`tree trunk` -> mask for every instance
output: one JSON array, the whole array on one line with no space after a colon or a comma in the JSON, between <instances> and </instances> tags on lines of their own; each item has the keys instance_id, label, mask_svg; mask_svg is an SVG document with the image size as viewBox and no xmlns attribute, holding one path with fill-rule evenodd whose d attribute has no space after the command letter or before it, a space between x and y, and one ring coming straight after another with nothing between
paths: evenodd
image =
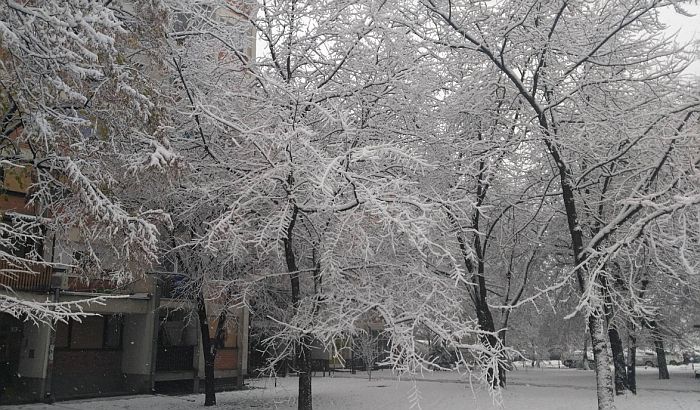
<instances>
[{"instance_id":1,"label":"tree trunk","mask_svg":"<svg viewBox=\"0 0 700 410\"><path fill-rule=\"evenodd\" d=\"M507 358L503 356L502 349L503 344L495 333L495 323L487 299L488 288L485 279L485 266L484 257L485 249L480 234L475 234L473 240L473 249L476 256L476 267L467 246L465 239L459 231L456 236L466 269L472 276L472 284L468 286L470 296L477 314L477 319L480 330L491 333L480 337L492 351L499 350L501 356L497 364L497 371L490 367L487 372L488 383L494 388L506 386L506 369L504 363ZM479 207L485 200L489 185L482 182L486 180L485 174L487 167L485 162L481 161L479 165L478 183L476 189L477 206L472 217L472 228L475 232L479 231L481 213ZM453 213L448 209L447 215L452 223L459 226Z\"/></svg>"},{"instance_id":2,"label":"tree trunk","mask_svg":"<svg viewBox=\"0 0 700 410\"><path fill-rule=\"evenodd\" d=\"M610 291L610 282L607 277L603 275L599 278L601 285L601 291L604 296L604 308L607 326L614 367L614 386L616 395L622 395L627 388L627 374L624 356L624 350L622 341L615 323L613 303ZM619 276L618 271L610 266L613 276L613 283L619 283L621 287L624 285ZM599 212L602 217L602 204Z\"/></svg>"},{"instance_id":3,"label":"tree trunk","mask_svg":"<svg viewBox=\"0 0 700 410\"><path fill-rule=\"evenodd\" d=\"M665 380L670 379L670 376L668 370L665 353L662 335L659 329L658 323L654 320L645 320L641 323L650 330L652 335L652 339L654 344L657 357L657 364L659 371L659 379Z\"/></svg>"},{"instance_id":4,"label":"tree trunk","mask_svg":"<svg viewBox=\"0 0 700 410\"><path fill-rule=\"evenodd\" d=\"M629 336L629 341L628 354L629 364L627 370L627 377L629 390L634 394L638 393L637 392L636 387L636 350L637 346L636 341L636 337L634 334L634 325L630 323Z\"/></svg>"},{"instance_id":5,"label":"tree trunk","mask_svg":"<svg viewBox=\"0 0 700 410\"><path fill-rule=\"evenodd\" d=\"M584 343L582 356L581 365L580 365L583 370L588 370L590 369L588 361L588 351L587 353L588 348L589 338L587 333L585 334L584 335Z\"/></svg>"},{"instance_id":6,"label":"tree trunk","mask_svg":"<svg viewBox=\"0 0 700 410\"><path fill-rule=\"evenodd\" d=\"M203 292L201 289L197 297L198 317L200 324L200 331L202 339L202 347L205 361L204 365L205 371L205 406L212 406L216 405L215 387L215 360L218 347L224 344L225 328L227 317L227 310L223 308L218 317L216 332L213 340L210 335L208 317Z\"/></svg>"},{"instance_id":7,"label":"tree trunk","mask_svg":"<svg viewBox=\"0 0 700 410\"><path fill-rule=\"evenodd\" d=\"M483 258L483 250L481 241L479 235L475 235L473 246L478 259L475 267L467 251L467 245L465 239L458 233L457 238L466 269L472 274L472 282L469 293L477 315L477 320L480 330L491 333L481 336L483 341L493 350L502 348L499 338L495 333L495 325L491 311L487 301L487 287L485 279L485 268ZM501 357L497 365L497 372L492 368L487 369L487 379L489 384L494 388L506 386L506 370L503 361L507 358ZM475 230L478 230L479 222L479 211L474 214L472 223ZM478 197L482 200L486 192L478 191ZM454 221L454 216L450 213L448 213L449 218Z\"/></svg>"},{"instance_id":8,"label":"tree trunk","mask_svg":"<svg viewBox=\"0 0 700 410\"><path fill-rule=\"evenodd\" d=\"M210 337L208 318L203 294L201 289L197 297L198 316L200 327L203 355L204 353L205 387L205 406L212 406L216 405L214 369L215 351L215 344L212 344Z\"/></svg>"},{"instance_id":9,"label":"tree trunk","mask_svg":"<svg viewBox=\"0 0 700 410\"><path fill-rule=\"evenodd\" d=\"M484 309L477 307L477 316L480 329L492 333L482 336L484 340L493 351L500 348L500 341L499 337L495 335L495 325L490 311L487 305ZM506 386L506 368L500 359L497 365L497 374L491 366L487 372L487 379L489 384L494 388Z\"/></svg>"},{"instance_id":10,"label":"tree trunk","mask_svg":"<svg viewBox=\"0 0 700 410\"><path fill-rule=\"evenodd\" d=\"M311 371L311 351L309 346L310 340L305 337L301 344L297 358L298 384L298 410L312 410Z\"/></svg>"},{"instance_id":11,"label":"tree trunk","mask_svg":"<svg viewBox=\"0 0 700 410\"><path fill-rule=\"evenodd\" d=\"M602 295L598 294L590 302L595 304L590 307L588 318L591 339L595 362L598 410L610 410L615 409L612 385L612 376L610 368L610 361L607 351L608 338L606 333L605 314L601 299ZM545 139L545 143L560 172L560 179L562 191L562 197L567 218L567 222L571 239L571 246L573 253L574 265L580 267L575 271L580 291L584 292L587 287L586 281L591 279L586 277L587 271L585 264L587 253L584 247L582 230L579 221L571 173L560 154L557 146L550 139ZM549 133L549 129L545 115L541 113L540 122L543 128Z\"/></svg>"},{"instance_id":12,"label":"tree trunk","mask_svg":"<svg viewBox=\"0 0 700 410\"><path fill-rule=\"evenodd\" d=\"M657 335L655 335L654 345L656 351L658 368L659 372L659 379L666 380L670 379L670 377L667 365L664 347L663 340Z\"/></svg>"},{"instance_id":13,"label":"tree trunk","mask_svg":"<svg viewBox=\"0 0 700 410\"><path fill-rule=\"evenodd\" d=\"M312 410L311 369L311 360L310 343L311 339L309 335L305 334L301 336L296 348L297 354L296 361L299 380L298 389L298 410ZM293 231L298 215L299 209L294 205L290 222L283 242L285 253L285 260L290 277L290 281L292 294L292 302L295 314L298 314L301 300L300 287L300 276L293 244ZM291 174L289 177L290 186L293 181Z\"/></svg>"},{"instance_id":14,"label":"tree trunk","mask_svg":"<svg viewBox=\"0 0 700 410\"><path fill-rule=\"evenodd\" d=\"M608 333L613 357L614 369L614 381L615 393L621 396L628 387L628 383L626 369L623 344L618 331L614 326L609 326Z\"/></svg>"},{"instance_id":15,"label":"tree trunk","mask_svg":"<svg viewBox=\"0 0 700 410\"><path fill-rule=\"evenodd\" d=\"M610 410L615 409L612 382L612 376L610 366L610 357L608 356L607 349L608 338L605 329L605 321L602 307L595 307L589 318L589 326L595 363L598 406L598 410Z\"/></svg>"}]
</instances>

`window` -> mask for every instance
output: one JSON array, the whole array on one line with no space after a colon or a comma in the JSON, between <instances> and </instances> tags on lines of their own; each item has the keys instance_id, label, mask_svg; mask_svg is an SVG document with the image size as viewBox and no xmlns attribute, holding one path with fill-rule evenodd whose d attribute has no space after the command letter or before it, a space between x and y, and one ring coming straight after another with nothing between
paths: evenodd
<instances>
[{"instance_id":1,"label":"window","mask_svg":"<svg viewBox=\"0 0 700 410\"><path fill-rule=\"evenodd\" d=\"M55 346L57 349L74 350L118 350L122 348L123 316L119 315L105 315L103 316L91 316L83 318L81 322L70 320L68 324L62 323L58 324L56 330L56 339Z\"/></svg>"},{"instance_id":2,"label":"window","mask_svg":"<svg viewBox=\"0 0 700 410\"><path fill-rule=\"evenodd\" d=\"M0 246L2 246L1 250L15 256L27 259L37 260L41 260L41 256L43 252L42 242L34 239L43 235L38 227L25 227L21 221L17 222L11 217L6 215L0 221L2 225L2 240Z\"/></svg>"},{"instance_id":3,"label":"window","mask_svg":"<svg viewBox=\"0 0 700 410\"><path fill-rule=\"evenodd\" d=\"M105 325L104 330L103 347L106 349L120 349L122 341L123 316L119 315L110 315L105 317Z\"/></svg>"},{"instance_id":4,"label":"window","mask_svg":"<svg viewBox=\"0 0 700 410\"><path fill-rule=\"evenodd\" d=\"M66 349L69 347L69 343L70 323L65 323L59 322L56 326L56 332L55 347L59 349Z\"/></svg>"},{"instance_id":5,"label":"window","mask_svg":"<svg viewBox=\"0 0 700 410\"><path fill-rule=\"evenodd\" d=\"M69 346L71 350L94 349L101 349L103 345L103 336L104 322L105 318L97 316L84 317L80 322L74 322L70 328L70 341Z\"/></svg>"}]
</instances>

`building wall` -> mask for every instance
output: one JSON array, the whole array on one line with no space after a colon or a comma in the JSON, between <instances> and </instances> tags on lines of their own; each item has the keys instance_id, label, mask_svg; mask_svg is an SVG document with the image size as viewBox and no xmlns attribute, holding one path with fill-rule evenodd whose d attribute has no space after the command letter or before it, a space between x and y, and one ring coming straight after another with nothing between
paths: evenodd
<instances>
[{"instance_id":1,"label":"building wall","mask_svg":"<svg viewBox=\"0 0 700 410\"><path fill-rule=\"evenodd\" d=\"M143 393L150 392L151 388L152 359L153 359L152 351L154 343L154 321L153 314L145 314L127 315L124 322L123 339L123 350L121 367L121 371L124 375L124 388L130 393Z\"/></svg>"},{"instance_id":2,"label":"building wall","mask_svg":"<svg viewBox=\"0 0 700 410\"><path fill-rule=\"evenodd\" d=\"M8 193L2 193L0 196L0 210L7 211L12 211L20 213L29 214L33 214L34 212L33 206L27 205L25 197L22 195L16 195Z\"/></svg>"},{"instance_id":3,"label":"building wall","mask_svg":"<svg viewBox=\"0 0 700 410\"><path fill-rule=\"evenodd\" d=\"M223 348L219 348L215 360L215 378L217 379L216 386L217 389L225 389L237 387L242 387L244 378L247 373L248 329L248 314L247 309L240 309L236 311L236 315L227 319L227 336ZM201 340L201 332L198 332L200 336L199 339L197 366L197 381L195 385L203 389L204 369L204 358ZM210 334L215 334L217 317L212 315L209 319L209 326Z\"/></svg>"},{"instance_id":4,"label":"building wall","mask_svg":"<svg viewBox=\"0 0 700 410\"><path fill-rule=\"evenodd\" d=\"M49 348L49 334L50 330L49 326L44 324L38 325L27 322L24 327L19 362L18 373L20 376L18 380L16 401L32 401L41 400L45 394L45 381Z\"/></svg>"},{"instance_id":5,"label":"building wall","mask_svg":"<svg viewBox=\"0 0 700 410\"><path fill-rule=\"evenodd\" d=\"M44 397L44 376L46 368L46 357L48 349L48 329L46 325L39 326L21 321L7 314L0 312L0 354L2 361L0 365L0 404L36 401Z\"/></svg>"},{"instance_id":6,"label":"building wall","mask_svg":"<svg viewBox=\"0 0 700 410\"><path fill-rule=\"evenodd\" d=\"M19 372L22 377L44 379L46 372L46 361L48 353L49 341L49 326L44 324L38 325L27 322L25 324L19 364Z\"/></svg>"},{"instance_id":7,"label":"building wall","mask_svg":"<svg viewBox=\"0 0 700 410\"><path fill-rule=\"evenodd\" d=\"M106 396L120 394L150 393L156 380L154 369L158 335L155 330L159 323L155 314L159 300L152 296L148 299L109 299L104 306L91 305L89 310L98 310L103 314L119 314L122 318L121 344L117 346L111 345L109 319L99 316L85 318L82 322L73 322L69 325L63 324L56 325L56 346L54 357L52 390L46 381L50 334L50 328L46 325L24 324L18 368L21 380L16 389L19 393L10 402L41 401L51 389L58 400L82 397ZM241 387L247 364L248 316L246 309L240 309L230 320L229 332L225 346L219 352L215 368L217 389ZM199 328L195 321L187 324L180 334L180 342L188 344L197 343L192 371L182 373L179 377L163 379L184 383L169 392L178 393L190 393L203 387L204 370ZM30 299L41 295L21 292ZM61 300L79 296L62 294ZM120 309L135 313L119 313Z\"/></svg>"},{"instance_id":8,"label":"building wall","mask_svg":"<svg viewBox=\"0 0 700 410\"><path fill-rule=\"evenodd\" d=\"M127 393L124 384L124 379L121 372L122 352L118 350L81 350L77 351L56 351L53 378L54 395L58 400L79 397L106 396L117 393Z\"/></svg>"},{"instance_id":9,"label":"building wall","mask_svg":"<svg viewBox=\"0 0 700 410\"><path fill-rule=\"evenodd\" d=\"M56 329L56 348L54 354L54 361L52 381L53 395L58 399L63 399L126 392L121 368L122 364L122 335L123 323L121 327L118 322L111 322L121 316L112 317L90 316L77 321L72 321L68 324L59 324ZM114 326L107 326L107 321L117 324Z\"/></svg>"}]
</instances>

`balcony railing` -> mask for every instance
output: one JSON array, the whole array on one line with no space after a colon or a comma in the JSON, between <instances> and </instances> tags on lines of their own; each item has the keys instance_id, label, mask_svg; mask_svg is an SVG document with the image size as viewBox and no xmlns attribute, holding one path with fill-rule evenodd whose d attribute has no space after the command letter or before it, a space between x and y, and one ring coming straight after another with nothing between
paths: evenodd
<instances>
[{"instance_id":1,"label":"balcony railing","mask_svg":"<svg viewBox=\"0 0 700 410\"><path fill-rule=\"evenodd\" d=\"M24 271L13 266L4 260L0 260L0 285L4 285L16 291L47 292L50 290L50 284L52 271L51 267L37 264L28 266L32 272Z\"/></svg>"},{"instance_id":2,"label":"balcony railing","mask_svg":"<svg viewBox=\"0 0 700 410\"><path fill-rule=\"evenodd\" d=\"M43 265L35 264L27 265L31 271L13 266L5 260L0 260L0 289L3 285L15 291L44 292L49 292L51 288L51 277L53 273L68 275L64 290L76 292L107 293L113 293L118 291L117 287L114 282L106 278L91 278L87 279L71 275L65 269Z\"/></svg>"},{"instance_id":3,"label":"balcony railing","mask_svg":"<svg viewBox=\"0 0 700 410\"><path fill-rule=\"evenodd\" d=\"M193 370L193 363L195 346L159 346L158 349L156 359L156 371L176 371Z\"/></svg>"}]
</instances>

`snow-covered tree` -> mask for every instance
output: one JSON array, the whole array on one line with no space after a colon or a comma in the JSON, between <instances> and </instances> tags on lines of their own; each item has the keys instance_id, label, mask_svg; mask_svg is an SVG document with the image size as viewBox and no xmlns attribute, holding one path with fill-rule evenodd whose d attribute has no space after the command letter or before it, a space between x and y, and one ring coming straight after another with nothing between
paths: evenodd
<instances>
[{"instance_id":1,"label":"snow-covered tree","mask_svg":"<svg viewBox=\"0 0 700 410\"><path fill-rule=\"evenodd\" d=\"M662 34L657 11L670 3L654 1L634 2L505 2L490 6L476 6L469 2L437 2L429 0L421 3L434 23L411 26L416 34L435 44L444 45L446 52L459 52L475 64L487 63L507 78L506 92L523 104L527 112L518 128L530 130L532 139L540 142L558 176L561 200L567 218L573 262L572 276L577 281L581 295L578 309L587 313L596 363L599 408L613 408L606 314L613 277L605 266L617 253L652 233L654 223L698 209L697 185L690 182L697 173L697 136L687 128L697 118L698 98L682 86L680 74L693 55ZM605 208L604 212L591 212L596 206ZM681 2L670 2L680 11Z\"/></svg>"},{"instance_id":2,"label":"snow-covered tree","mask_svg":"<svg viewBox=\"0 0 700 410\"><path fill-rule=\"evenodd\" d=\"M315 340L333 350L336 340L357 333L356 322L371 311L381 316L390 339L389 365L410 374L435 365L418 351L413 340L416 330L426 326L454 350L475 358L477 376L486 379L486 368L497 366L501 345L484 343L483 332L473 319L453 314L455 281L463 276L454 255L436 239L446 219L440 205L419 189L419 177L435 167L420 155L421 134L434 132L428 124L440 87L424 79L430 78L434 56L420 48L419 39L392 25L389 16L397 10L376 2L291 2L264 4L254 19L243 4L222 2L204 7L180 7L185 27L172 33L174 83L179 92L180 113L187 113L171 141L193 172L186 171L168 201L179 206L172 218L204 228L204 232L196 231L189 242L223 263L240 266L241 261L254 259L254 269L242 269L224 280L247 298L254 313L279 326L267 342L275 347L275 361L291 358L299 375L299 408L311 408L310 347ZM239 18L247 16L267 45L256 65L241 53ZM448 273L438 272L427 262L436 263ZM206 222L193 216L208 215Z\"/></svg>"},{"instance_id":3,"label":"snow-covered tree","mask_svg":"<svg viewBox=\"0 0 700 410\"><path fill-rule=\"evenodd\" d=\"M5 267L1 275L29 274L53 266L52 254L42 251L40 246L49 232L59 237L78 236L87 249L84 262L90 260L94 272L111 271L114 281L123 281L147 267L157 256L157 222L168 222L159 211L129 206L120 200L120 193L129 186L124 182L173 162L160 119L158 101L151 98L151 80L138 58L139 52L158 42L162 13L156 2L142 2L126 7L120 2L43 0L20 2L8 0L0 8L0 99L2 138L2 169L6 178L19 175L31 184L27 192L27 208L3 214L0 255ZM44 321L65 320L68 313L63 307L47 303L25 304L12 297L12 290L6 287L0 298L4 310L16 316ZM22 244L29 245L28 252L19 252ZM150 29L152 36L144 36Z\"/></svg>"}]
</instances>

